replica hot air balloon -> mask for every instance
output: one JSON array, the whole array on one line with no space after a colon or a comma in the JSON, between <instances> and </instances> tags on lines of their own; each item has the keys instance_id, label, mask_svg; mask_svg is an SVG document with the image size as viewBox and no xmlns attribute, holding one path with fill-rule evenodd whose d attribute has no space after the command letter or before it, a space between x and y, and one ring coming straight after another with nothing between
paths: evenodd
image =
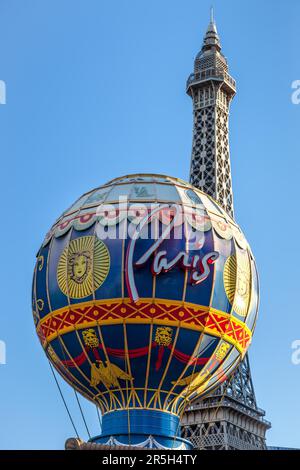
<instances>
[{"instance_id":1,"label":"replica hot air balloon","mask_svg":"<svg viewBox=\"0 0 300 470\"><path fill-rule=\"evenodd\" d=\"M103 415L102 434L91 440L98 443L136 445L160 448L188 448L192 445L180 437L180 416L187 404L200 395L205 395L229 377L244 356L250 344L257 317L258 301L258 278L255 262L249 245L237 224L212 198L182 180L162 175L138 174L115 179L85 194L58 219L47 234L38 254L33 283L33 312L37 333L48 358L64 379L85 397L97 405Z\"/></svg>"}]
</instances>

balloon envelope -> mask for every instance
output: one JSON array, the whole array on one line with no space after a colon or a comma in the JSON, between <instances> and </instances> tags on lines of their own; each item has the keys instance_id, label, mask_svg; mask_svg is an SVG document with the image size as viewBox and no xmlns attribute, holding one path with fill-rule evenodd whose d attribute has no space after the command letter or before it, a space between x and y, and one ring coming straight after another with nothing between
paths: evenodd
<instances>
[{"instance_id":1,"label":"balloon envelope","mask_svg":"<svg viewBox=\"0 0 300 470\"><path fill-rule=\"evenodd\" d=\"M258 301L258 280L256 266L250 247L239 227L213 199L181 180L166 176L141 174L118 178L85 194L58 219L48 233L38 253L33 282L33 313L38 336L49 359L65 380L87 398L98 405L103 414L118 410L141 409L165 411L178 416L189 401L210 391L227 378L244 356L250 343L256 320Z\"/></svg>"}]
</instances>

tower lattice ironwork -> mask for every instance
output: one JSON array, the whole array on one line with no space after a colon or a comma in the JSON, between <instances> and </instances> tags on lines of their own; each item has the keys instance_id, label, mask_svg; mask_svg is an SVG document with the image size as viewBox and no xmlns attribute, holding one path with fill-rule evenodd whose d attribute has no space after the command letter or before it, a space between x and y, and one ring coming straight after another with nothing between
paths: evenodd
<instances>
[{"instance_id":1,"label":"tower lattice ironwork","mask_svg":"<svg viewBox=\"0 0 300 470\"><path fill-rule=\"evenodd\" d=\"M230 103L236 92L235 80L229 75L227 61L221 51L221 45L214 19L211 17L201 50L196 57L194 64L194 71L189 77L187 83L187 92L193 100L193 110L194 124L190 176L190 181L193 185L209 194L233 217L233 199L231 177L228 122ZM210 395L193 403L185 412L182 419L182 436L189 439L198 449L266 449L265 435L271 424L264 419L265 412L257 406L251 375L248 354L243 361L228 381L223 384Z\"/></svg>"}]
</instances>

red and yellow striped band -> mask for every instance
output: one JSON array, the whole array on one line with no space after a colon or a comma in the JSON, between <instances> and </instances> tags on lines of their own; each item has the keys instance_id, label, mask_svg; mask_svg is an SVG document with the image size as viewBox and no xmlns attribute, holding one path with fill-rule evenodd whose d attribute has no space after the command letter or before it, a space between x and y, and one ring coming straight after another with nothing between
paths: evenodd
<instances>
[{"instance_id":1,"label":"red and yellow striped band","mask_svg":"<svg viewBox=\"0 0 300 470\"><path fill-rule=\"evenodd\" d=\"M127 324L155 324L186 328L209 334L223 339L236 347L239 352L244 355L251 341L252 333L245 323L229 314L215 309L186 302L162 299L142 298L135 304L129 299L121 299L96 300L70 305L51 312L41 319L37 326L37 331L42 343L48 343L60 335L76 330L100 325Z\"/></svg>"}]
</instances>

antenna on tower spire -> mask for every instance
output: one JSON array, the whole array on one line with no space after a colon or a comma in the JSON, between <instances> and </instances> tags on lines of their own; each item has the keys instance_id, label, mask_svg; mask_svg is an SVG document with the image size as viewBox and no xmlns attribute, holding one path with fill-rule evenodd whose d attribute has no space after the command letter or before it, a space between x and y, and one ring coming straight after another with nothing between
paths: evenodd
<instances>
[{"instance_id":1,"label":"antenna on tower spire","mask_svg":"<svg viewBox=\"0 0 300 470\"><path fill-rule=\"evenodd\" d=\"M215 23L214 18L214 10L213 6L211 6L210 11L210 22L214 24Z\"/></svg>"}]
</instances>

